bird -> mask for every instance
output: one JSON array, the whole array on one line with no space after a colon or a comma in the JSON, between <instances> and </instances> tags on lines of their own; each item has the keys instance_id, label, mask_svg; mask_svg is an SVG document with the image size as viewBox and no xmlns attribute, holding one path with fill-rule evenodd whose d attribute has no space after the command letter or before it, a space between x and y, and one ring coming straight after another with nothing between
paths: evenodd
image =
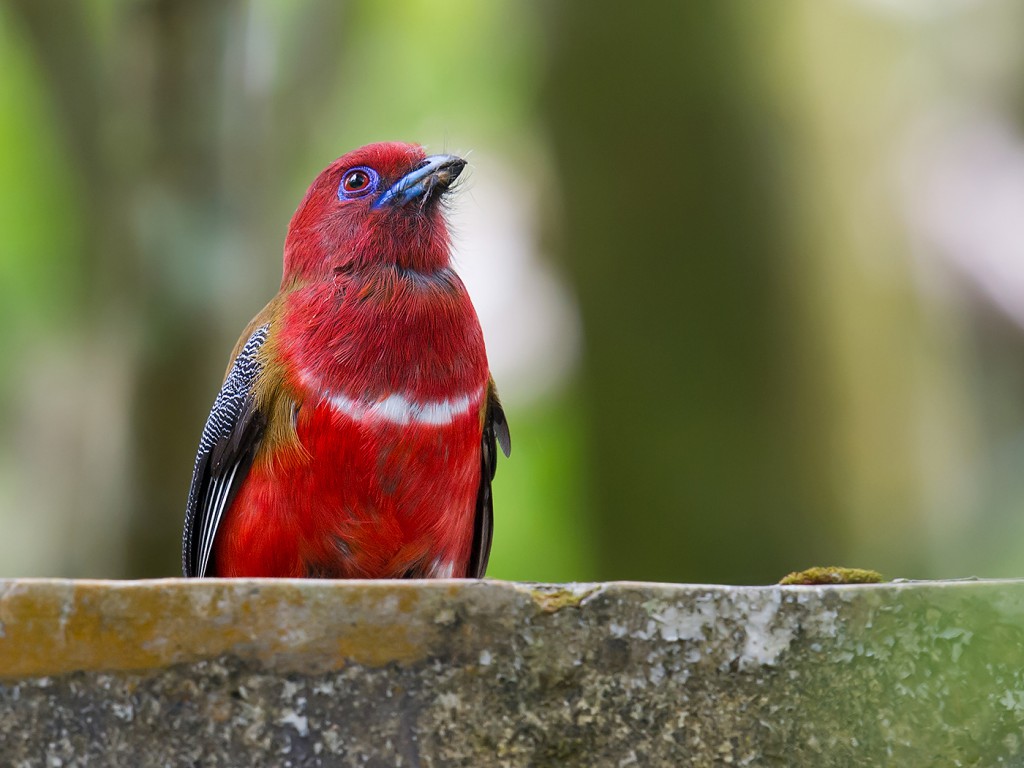
<instances>
[{"instance_id":1,"label":"bird","mask_svg":"<svg viewBox=\"0 0 1024 768\"><path fill-rule=\"evenodd\" d=\"M420 145L388 142L366 145L339 157L316 177L293 215L285 237L281 289L245 328L231 355L223 383L202 431L186 505L181 564L186 577L406 578L482 578L486 572L493 533L492 485L499 445L507 458L512 450L508 425L489 367L480 322L464 284L453 269L446 207L467 161L452 154L427 155Z\"/></svg>"}]
</instances>

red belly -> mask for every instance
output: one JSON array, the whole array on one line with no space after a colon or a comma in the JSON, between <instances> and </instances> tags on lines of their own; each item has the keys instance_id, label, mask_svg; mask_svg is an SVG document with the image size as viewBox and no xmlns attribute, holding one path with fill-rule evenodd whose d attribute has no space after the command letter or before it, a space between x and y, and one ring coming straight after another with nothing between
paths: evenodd
<instances>
[{"instance_id":1,"label":"red belly","mask_svg":"<svg viewBox=\"0 0 1024 768\"><path fill-rule=\"evenodd\" d=\"M309 456L259 456L220 526L214 548L214 571L217 576L380 578L465 576L468 571L480 474L481 422L477 408L470 408L447 425L404 424L368 419L357 421L325 404L301 409L296 434Z\"/></svg>"}]
</instances>

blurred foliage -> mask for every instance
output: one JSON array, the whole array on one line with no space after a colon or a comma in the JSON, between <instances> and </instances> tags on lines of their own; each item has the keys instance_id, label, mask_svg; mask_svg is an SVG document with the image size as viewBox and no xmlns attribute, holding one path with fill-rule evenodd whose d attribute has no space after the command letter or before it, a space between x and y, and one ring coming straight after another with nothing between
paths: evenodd
<instances>
[{"instance_id":1,"label":"blurred foliage","mask_svg":"<svg viewBox=\"0 0 1024 768\"><path fill-rule=\"evenodd\" d=\"M7 0L0 4L0 271L0 354L0 574L9 575L148 576L176 574L181 519L197 436L238 331L276 289L285 226L308 182L328 161L358 144L385 139L416 140L436 150L489 153L519 177L541 222L523 240L563 271L566 293L577 302L584 338L577 378L539 396L504 387L516 451L498 469L492 577L546 580L621 578L765 582L821 561L878 568L890 576L1013 575L1023 568L1024 345L1011 294L995 302L972 251L934 236L918 210L935 195L928 131L990 122L1021 146L1021 13L1012 2L889 4L882 0L664 3L635 7L612 2L336 2L332 0ZM1010 167L1001 161L976 167L978 211L954 207L954 221L998 208L991 183ZM535 297L522 295L508 325L525 326ZM1024 234L1010 227L1009 253L1024 253Z\"/></svg>"}]
</instances>

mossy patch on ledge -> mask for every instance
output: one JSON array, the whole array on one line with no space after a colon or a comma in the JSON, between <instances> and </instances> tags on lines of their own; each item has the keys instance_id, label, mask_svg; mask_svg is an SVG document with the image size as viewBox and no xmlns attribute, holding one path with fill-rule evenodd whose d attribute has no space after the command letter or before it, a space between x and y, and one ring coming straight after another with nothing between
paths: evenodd
<instances>
[{"instance_id":1,"label":"mossy patch on ledge","mask_svg":"<svg viewBox=\"0 0 1024 768\"><path fill-rule=\"evenodd\" d=\"M789 574L779 581L779 585L827 585L850 584L872 584L884 582L881 574L873 570L845 567L830 566L826 567L814 567Z\"/></svg>"}]
</instances>

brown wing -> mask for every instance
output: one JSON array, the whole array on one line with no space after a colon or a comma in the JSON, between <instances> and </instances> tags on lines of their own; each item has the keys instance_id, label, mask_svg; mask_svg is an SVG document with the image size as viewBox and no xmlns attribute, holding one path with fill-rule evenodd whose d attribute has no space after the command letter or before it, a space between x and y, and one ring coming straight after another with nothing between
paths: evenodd
<instances>
[{"instance_id":1,"label":"brown wing","mask_svg":"<svg viewBox=\"0 0 1024 768\"><path fill-rule=\"evenodd\" d=\"M499 444L506 457L510 456L511 447L509 428L492 380L488 389L488 395L481 446L481 475L476 504L476 512L473 543L470 562L466 576L470 578L482 578L485 574L492 542L493 528L493 510L491 484L495 474L497 462L497 448Z\"/></svg>"}]
</instances>

